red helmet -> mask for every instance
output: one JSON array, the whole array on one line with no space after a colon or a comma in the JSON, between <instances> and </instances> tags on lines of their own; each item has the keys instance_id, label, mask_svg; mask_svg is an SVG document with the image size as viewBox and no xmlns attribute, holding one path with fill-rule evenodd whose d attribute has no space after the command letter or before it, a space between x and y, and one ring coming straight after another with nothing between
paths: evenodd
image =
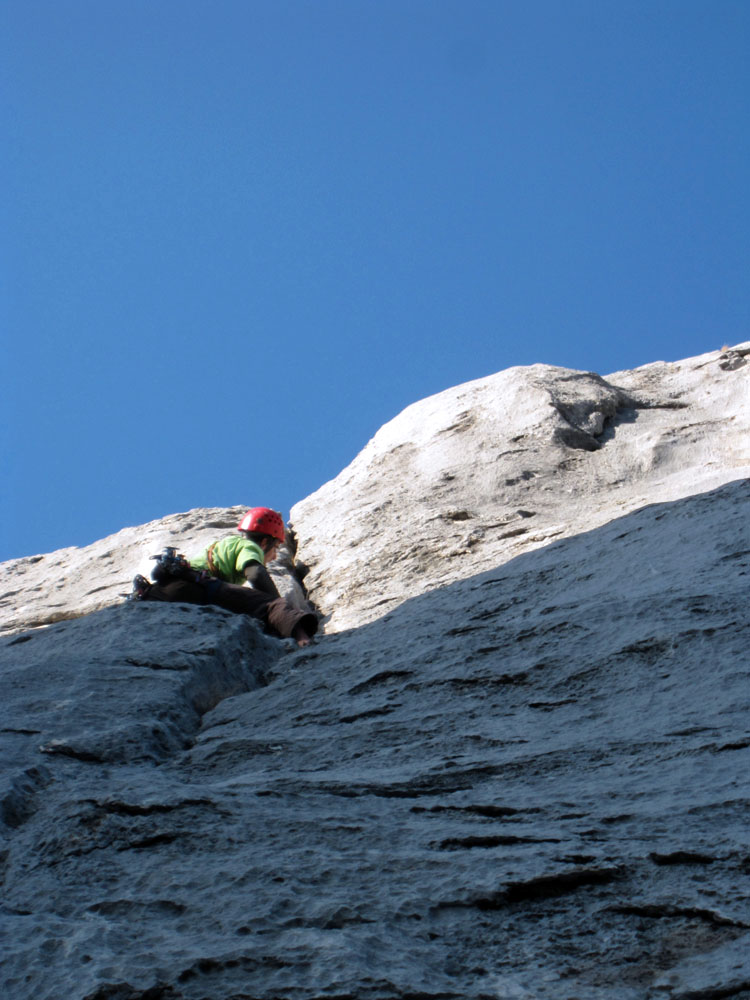
<instances>
[{"instance_id":1,"label":"red helmet","mask_svg":"<svg viewBox=\"0 0 750 1000\"><path fill-rule=\"evenodd\" d=\"M247 511L237 528L238 531L256 532L274 537L283 543L285 539L285 534L283 520L281 514L271 509L263 507L256 507Z\"/></svg>"}]
</instances>

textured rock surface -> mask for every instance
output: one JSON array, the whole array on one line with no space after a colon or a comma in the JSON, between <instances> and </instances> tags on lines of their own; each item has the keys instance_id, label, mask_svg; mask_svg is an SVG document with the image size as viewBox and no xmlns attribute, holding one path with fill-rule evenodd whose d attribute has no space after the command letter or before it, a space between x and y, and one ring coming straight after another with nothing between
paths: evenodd
<instances>
[{"instance_id":1,"label":"textured rock surface","mask_svg":"<svg viewBox=\"0 0 750 1000\"><path fill-rule=\"evenodd\" d=\"M138 573L148 577L154 564L151 557L167 546L174 546L189 556L198 554L215 539L234 531L246 507L200 509L169 516L142 526L129 527L86 547L71 547L51 553L13 560L0 564L0 633L55 623L118 604L131 591L133 577ZM283 546L277 561L268 567L280 591L294 602L304 601L302 591L291 573L292 555L288 547Z\"/></svg>"},{"instance_id":2,"label":"textured rock surface","mask_svg":"<svg viewBox=\"0 0 750 1000\"><path fill-rule=\"evenodd\" d=\"M659 394L671 378L698 423L689 428L685 409L646 410L594 452L551 441L538 405L526 411L539 491L519 527L542 515L563 537L543 546L541 535L511 559L514 539L494 537L488 525L492 463L448 435L445 468L485 490L484 535L452 557L444 545L444 580L426 504L420 507L415 456L402 468L395 432L384 468L367 461L384 497L402 490L406 522L382 521L382 547L393 561L381 571L409 599L359 628L342 628L351 607L367 609L351 550L338 546L341 616L314 647L263 637L255 623L212 608L118 603L83 615L90 602L115 600L117 581L173 537L235 524L235 512L193 512L114 536L128 564L103 575L112 593L77 595L113 541L52 554L26 568L70 566L59 590L73 619L0 638L0 995L12 1000L747 1000L750 996L748 584L750 582L750 479L740 479L747 448L747 375L742 352L653 369ZM603 457L612 445L644 463L639 487L605 481L581 462ZM594 377L539 369L559 403L566 385L611 408L611 391ZM690 492L679 458L692 455L695 492L718 478L735 482L621 515L642 491ZM29 626L61 613L42 592L28 605ZM336 594L335 560L315 565L321 599ZM344 532L364 517L356 462ZM620 374L616 393L645 392L648 369ZM438 519L451 530L481 519L479 503ZM566 406L582 435L599 422L568 395ZM418 446L426 464L440 470L440 436ZM408 546L417 542L429 553L420 579ZM555 473L536 460L558 455L574 464ZM300 506L300 525L318 510L318 495ZM1 567L5 580L18 579L18 562ZM638 425L652 444L627 436Z\"/></svg>"},{"instance_id":3,"label":"textured rock surface","mask_svg":"<svg viewBox=\"0 0 750 1000\"><path fill-rule=\"evenodd\" d=\"M542 365L513 368L415 403L383 427L343 473L291 509L302 558L312 569L305 582L315 603L327 617L327 631L351 627L376 618L408 597L487 568L555 539L587 530L651 502L677 499L750 474L750 344L673 364L658 363L605 377Z\"/></svg>"},{"instance_id":4,"label":"textured rock surface","mask_svg":"<svg viewBox=\"0 0 750 1000\"><path fill-rule=\"evenodd\" d=\"M221 611L130 604L1 642L5 758L10 764L3 801L3 984L12 998L185 998L426 997L629 998L744 996L750 989L747 677L750 483L740 481L699 497L652 507L413 600L376 623L326 638L309 651L294 651Z\"/></svg>"}]
</instances>

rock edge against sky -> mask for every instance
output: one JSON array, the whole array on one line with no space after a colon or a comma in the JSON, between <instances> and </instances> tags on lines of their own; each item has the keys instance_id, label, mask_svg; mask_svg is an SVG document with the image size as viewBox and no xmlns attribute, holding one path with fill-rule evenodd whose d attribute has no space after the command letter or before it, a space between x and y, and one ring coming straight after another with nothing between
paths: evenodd
<instances>
[{"instance_id":1,"label":"rock edge against sky","mask_svg":"<svg viewBox=\"0 0 750 1000\"><path fill-rule=\"evenodd\" d=\"M343 474L294 509L294 526L329 633L306 651L264 636L256 624L218 609L126 603L116 596L149 553L184 532L197 540L235 524L235 511L196 511L120 533L93 546L2 565L10 604L29 610L6 619L0 651L2 773L0 777L1 988L13 1000L268 1000L431 998L542 1000L703 1000L750 995L750 917L747 771L748 587L750 564L747 347L671 365L656 365L606 378L539 366L512 370L416 404L387 425ZM315 524L327 502L340 530L335 546L318 545ZM103 591L82 591L95 565ZM426 489L443 481L430 518Z\"/></svg>"},{"instance_id":2,"label":"rock edge against sky","mask_svg":"<svg viewBox=\"0 0 750 1000\"><path fill-rule=\"evenodd\" d=\"M450 389L412 405L383 427L345 470L291 510L300 559L311 569L305 581L331 632L375 619L405 599L496 565L533 548L596 526L650 503L677 499L750 475L750 343L677 363L656 363L605 377L542 365L512 369ZM236 526L243 507L192 510L123 530L91 545L0 563L0 632L55 622L120 603L136 573L149 574L150 555L171 544L190 554ZM283 591L300 596L289 573L279 564L276 579Z\"/></svg>"}]
</instances>

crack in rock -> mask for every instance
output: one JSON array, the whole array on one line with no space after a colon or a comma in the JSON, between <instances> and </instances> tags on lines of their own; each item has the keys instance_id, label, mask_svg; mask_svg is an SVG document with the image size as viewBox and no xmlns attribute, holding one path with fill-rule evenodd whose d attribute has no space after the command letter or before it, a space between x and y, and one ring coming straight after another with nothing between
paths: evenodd
<instances>
[{"instance_id":1,"label":"crack in rock","mask_svg":"<svg viewBox=\"0 0 750 1000\"><path fill-rule=\"evenodd\" d=\"M697 907L687 907L662 903L660 904L624 904L608 907L609 912L638 916L657 920L685 918L699 920L714 925L750 929L750 923L722 916L714 911Z\"/></svg>"},{"instance_id":2,"label":"crack in rock","mask_svg":"<svg viewBox=\"0 0 750 1000\"><path fill-rule=\"evenodd\" d=\"M476 908L480 910L495 910L519 903L532 902L559 897L574 892L583 887L605 885L624 877L626 871L620 866L592 868L579 868L571 871L542 876L519 882L511 882L499 891L486 895L472 897L466 900L442 902L438 905L440 909L457 907L464 908Z\"/></svg>"}]
</instances>

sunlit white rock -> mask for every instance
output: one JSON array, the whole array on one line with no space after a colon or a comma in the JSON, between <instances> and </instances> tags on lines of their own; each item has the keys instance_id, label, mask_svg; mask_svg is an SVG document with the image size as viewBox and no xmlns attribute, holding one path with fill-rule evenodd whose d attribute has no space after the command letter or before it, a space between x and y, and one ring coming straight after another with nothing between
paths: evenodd
<instances>
[{"instance_id":1,"label":"sunlit white rock","mask_svg":"<svg viewBox=\"0 0 750 1000\"><path fill-rule=\"evenodd\" d=\"M512 369L446 391L412 405L383 427L345 470L291 510L302 559L312 570L305 581L316 604L328 618L327 631L352 627L378 617L406 598L485 569L561 537L587 530L651 502L673 500L750 475L750 346L669 364L657 363L606 377L542 365Z\"/></svg>"}]
</instances>

